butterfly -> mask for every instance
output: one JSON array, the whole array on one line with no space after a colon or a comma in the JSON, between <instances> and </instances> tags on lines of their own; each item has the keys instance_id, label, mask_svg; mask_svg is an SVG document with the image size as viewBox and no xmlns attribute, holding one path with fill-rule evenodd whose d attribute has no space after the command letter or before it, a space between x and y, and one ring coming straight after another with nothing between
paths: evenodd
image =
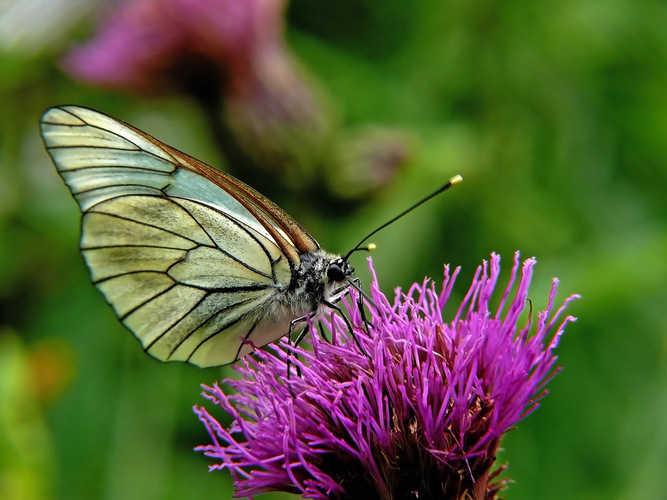
<instances>
[{"instance_id":1,"label":"butterfly","mask_svg":"<svg viewBox=\"0 0 667 500\"><path fill-rule=\"evenodd\" d=\"M316 240L280 207L243 182L188 155L123 122L102 113L80 106L63 106L47 109L40 122L45 148L82 211L80 247L94 283L124 325L137 337L145 352L162 361L181 361L204 367L230 364L258 348L291 333L296 322L316 317L328 309L341 311L335 303L353 286L364 296L348 260L352 252L372 248L361 246L372 235L463 179L459 176L452 177L445 185L370 233L343 257L322 250Z\"/></svg>"},{"instance_id":2,"label":"butterfly","mask_svg":"<svg viewBox=\"0 0 667 500\"><path fill-rule=\"evenodd\" d=\"M182 361L205 367L229 364L261 346L277 340L290 331L291 322L332 304L351 285L354 271L347 259L322 250L316 240L280 207L244 183L184 153L123 122L97 111L77 106L65 106L48 109L40 120L43 142L58 171L78 203L82 213L80 247L92 279L123 324L138 338L145 352L162 361Z\"/></svg>"}]
</instances>

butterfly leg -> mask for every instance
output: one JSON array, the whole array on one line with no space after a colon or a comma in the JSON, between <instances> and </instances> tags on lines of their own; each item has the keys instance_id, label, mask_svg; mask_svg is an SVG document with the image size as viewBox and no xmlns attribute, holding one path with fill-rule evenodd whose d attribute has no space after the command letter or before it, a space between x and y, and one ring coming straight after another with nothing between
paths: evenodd
<instances>
[{"instance_id":1,"label":"butterfly leg","mask_svg":"<svg viewBox=\"0 0 667 500\"><path fill-rule=\"evenodd\" d=\"M321 321L318 321L318 329L320 337L324 339L327 343L331 344L331 340L327 338L326 333L323 327L323 325Z\"/></svg>"},{"instance_id":2,"label":"butterfly leg","mask_svg":"<svg viewBox=\"0 0 667 500\"><path fill-rule=\"evenodd\" d=\"M290 347L297 347L309 331L309 325L306 320L308 316L302 316L291 321L287 337ZM289 379L291 375L292 359L292 355L298 359L298 355L291 350L288 353L286 364L287 368L287 378ZM299 334L294 342L292 340L292 336L297 325L302 322L306 322L306 325ZM301 370L299 366L295 365L297 376L301 378Z\"/></svg>"},{"instance_id":3,"label":"butterfly leg","mask_svg":"<svg viewBox=\"0 0 667 500\"><path fill-rule=\"evenodd\" d=\"M344 321L349 332L360 351L363 354L367 357L369 357L368 353L364 349L359 342L357 337L354 332L353 327L348 317L344 313L340 307L333 303L325 300L323 304L332 309L335 310Z\"/></svg>"},{"instance_id":4,"label":"butterfly leg","mask_svg":"<svg viewBox=\"0 0 667 500\"><path fill-rule=\"evenodd\" d=\"M306 325L302 331L300 332L298 336L294 342L294 347L297 347L303 340L310 330L310 324L306 323ZM302 320L302 321L306 321L307 317L305 315Z\"/></svg>"},{"instance_id":5,"label":"butterfly leg","mask_svg":"<svg viewBox=\"0 0 667 500\"><path fill-rule=\"evenodd\" d=\"M359 278L357 278L350 280L352 282L355 289L360 292L357 298L357 304L363 324L364 324L364 329L370 337L369 327L372 327L372 323L368 319L366 315L365 307L364 298L368 301L369 304L377 310L377 307L370 297L365 293L361 287L361 282Z\"/></svg>"}]
</instances>

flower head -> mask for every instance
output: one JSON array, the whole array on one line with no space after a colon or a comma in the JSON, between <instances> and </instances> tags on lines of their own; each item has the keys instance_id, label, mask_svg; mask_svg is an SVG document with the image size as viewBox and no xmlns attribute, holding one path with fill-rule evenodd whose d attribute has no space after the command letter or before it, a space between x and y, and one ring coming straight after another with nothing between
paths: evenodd
<instances>
[{"instance_id":1,"label":"flower head","mask_svg":"<svg viewBox=\"0 0 667 500\"><path fill-rule=\"evenodd\" d=\"M211 84L220 86L223 78L232 80L239 85L263 51L279 52L282 45L282 19L285 1L281 0L249 0L243 3L232 0L140 0L123 2L109 11L96 35L84 45L72 49L64 60L65 67L75 77L98 85L148 93L171 90L189 90L188 85L202 85L201 79L208 77L214 80Z\"/></svg>"},{"instance_id":2,"label":"flower head","mask_svg":"<svg viewBox=\"0 0 667 500\"><path fill-rule=\"evenodd\" d=\"M340 144L330 103L323 89L291 53L283 37L286 0L124 0L108 12L94 36L86 43L70 50L62 64L70 75L89 84L152 96L170 93L182 94L194 100L201 108L213 135L228 162L226 170L240 176L262 191L270 193L277 179L289 189L298 189L320 181L320 172L328 167L336 176L345 164L337 161L336 152L351 149L346 143ZM359 178L379 176L373 187L380 187L390 182L395 171L406 162L405 141L398 133L381 151L378 144L353 166L363 174L351 180L361 185ZM349 186L350 175L343 175L343 183Z\"/></svg>"},{"instance_id":3,"label":"flower head","mask_svg":"<svg viewBox=\"0 0 667 500\"><path fill-rule=\"evenodd\" d=\"M217 141L229 163L227 168L259 174L252 181L253 185L263 188L261 170L277 171L287 184L305 184L327 157L331 137L332 121L320 91L290 53L283 38L285 0L139 0L121 2L104 20L95 36L85 44L70 51L64 60L64 67L75 78L96 85L149 95L180 93L192 98L199 104Z\"/></svg>"},{"instance_id":4,"label":"flower head","mask_svg":"<svg viewBox=\"0 0 667 500\"><path fill-rule=\"evenodd\" d=\"M392 305L380 291L376 279L371 287L373 302L367 335L359 308L354 300L346 304L362 353L339 317L333 316L326 321L332 333L331 344L314 338L311 351L291 347L285 342L247 359L237 368L242 380L225 380L237 393L227 396L218 385L205 388L205 396L232 416L234 422L226 429L204 408L194 407L214 443L197 448L221 462L211 468L228 468L236 480L237 496L248 496L271 490L290 491L311 498L415 498L494 499L504 483L494 478L502 468L492 471L501 436L538 406L545 393L544 384L558 371L554 351L566 324L576 318L559 319L573 295L554 313L557 279L553 283L545 310L538 314L536 331L531 335L531 318L522 329L517 322L525 308L535 259L524 261L516 292L509 298L520 267L517 253L509 282L494 312L489 304L500 272L500 257L495 254L476 271L471 288L449 323L442 318L452 307L448 302L459 268L450 275L448 266L440 293L431 281L413 285L406 294L398 290ZM285 378L289 350L300 357L290 357L302 374Z\"/></svg>"}]
</instances>

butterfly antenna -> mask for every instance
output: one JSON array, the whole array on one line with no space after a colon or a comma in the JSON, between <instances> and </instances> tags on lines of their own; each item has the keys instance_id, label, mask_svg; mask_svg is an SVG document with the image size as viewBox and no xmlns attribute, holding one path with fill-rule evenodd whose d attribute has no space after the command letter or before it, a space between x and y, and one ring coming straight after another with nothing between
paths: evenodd
<instances>
[{"instance_id":1,"label":"butterfly antenna","mask_svg":"<svg viewBox=\"0 0 667 500\"><path fill-rule=\"evenodd\" d=\"M375 249L375 244L370 244L366 246L362 246L365 241L378 232L396 221L439 194L458 184L464 179L459 175L450 178L448 182L432 193L408 208L393 218L380 226L367 235L351 250L345 255L344 259L347 261L351 254L357 251L371 251Z\"/></svg>"}]
</instances>

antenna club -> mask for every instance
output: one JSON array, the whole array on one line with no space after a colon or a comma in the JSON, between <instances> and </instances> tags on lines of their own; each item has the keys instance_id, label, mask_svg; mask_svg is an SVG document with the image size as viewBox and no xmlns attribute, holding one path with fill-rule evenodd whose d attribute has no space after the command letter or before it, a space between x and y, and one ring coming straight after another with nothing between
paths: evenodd
<instances>
[{"instance_id":1,"label":"antenna club","mask_svg":"<svg viewBox=\"0 0 667 500\"><path fill-rule=\"evenodd\" d=\"M453 186L458 184L462 182L463 180L462 176L460 175L455 175L449 180L449 184Z\"/></svg>"},{"instance_id":2,"label":"antenna club","mask_svg":"<svg viewBox=\"0 0 667 500\"><path fill-rule=\"evenodd\" d=\"M377 247L376 244L372 243L370 243L366 246L366 250L370 252L375 251Z\"/></svg>"}]
</instances>

